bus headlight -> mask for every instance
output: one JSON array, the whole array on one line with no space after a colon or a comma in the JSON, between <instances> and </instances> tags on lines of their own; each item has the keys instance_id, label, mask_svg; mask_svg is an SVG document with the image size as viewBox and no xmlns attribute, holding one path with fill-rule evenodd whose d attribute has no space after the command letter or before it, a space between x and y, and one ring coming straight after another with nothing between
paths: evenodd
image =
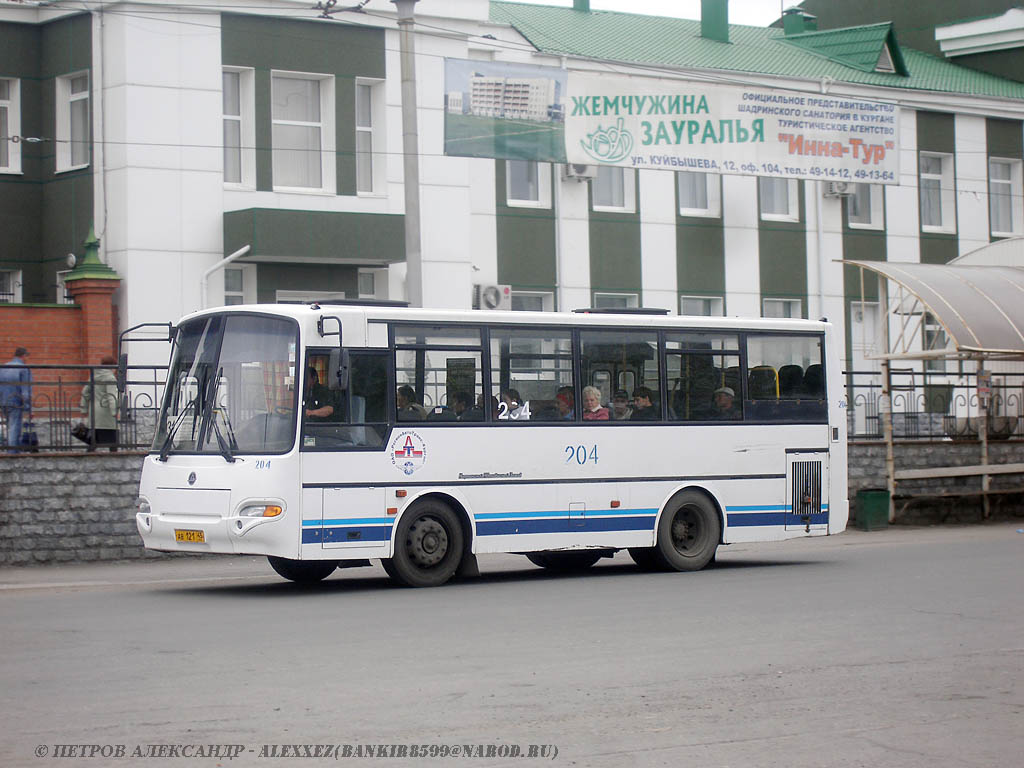
<instances>
[{"instance_id":1,"label":"bus headlight","mask_svg":"<svg viewBox=\"0 0 1024 768\"><path fill-rule=\"evenodd\" d=\"M270 518L279 516L283 513L283 509L280 505L266 504L256 504L242 507L239 513L240 517Z\"/></svg>"}]
</instances>

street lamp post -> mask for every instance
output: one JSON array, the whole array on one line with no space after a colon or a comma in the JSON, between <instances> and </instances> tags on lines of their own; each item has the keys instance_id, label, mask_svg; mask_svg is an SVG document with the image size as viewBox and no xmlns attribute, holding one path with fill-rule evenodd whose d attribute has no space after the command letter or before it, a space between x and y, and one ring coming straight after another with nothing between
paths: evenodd
<instances>
[{"instance_id":1,"label":"street lamp post","mask_svg":"<svg viewBox=\"0 0 1024 768\"><path fill-rule=\"evenodd\" d=\"M418 143L414 38L412 32L414 9L417 0L391 0L396 6L400 37L401 89L403 133L405 221L405 245L407 269L406 280L407 298L411 306L423 306L422 260L420 238L420 211L419 188Z\"/></svg>"}]
</instances>

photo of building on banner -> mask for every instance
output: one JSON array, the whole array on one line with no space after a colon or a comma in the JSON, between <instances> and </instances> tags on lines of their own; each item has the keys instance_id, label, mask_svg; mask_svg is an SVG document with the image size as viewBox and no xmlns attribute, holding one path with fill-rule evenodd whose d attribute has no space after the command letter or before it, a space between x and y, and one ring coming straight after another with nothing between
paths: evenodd
<instances>
[{"instance_id":1,"label":"photo of building on banner","mask_svg":"<svg viewBox=\"0 0 1024 768\"><path fill-rule=\"evenodd\" d=\"M681 81L569 73L565 117L566 160L571 163L615 165L646 169L676 170L869 183L897 184L899 171L898 108L892 104L856 100L841 96L750 87L718 86Z\"/></svg>"},{"instance_id":2,"label":"photo of building on banner","mask_svg":"<svg viewBox=\"0 0 1024 768\"><path fill-rule=\"evenodd\" d=\"M559 68L475 60L445 59L445 155L551 162L565 162L565 145L564 124L567 71Z\"/></svg>"}]
</instances>

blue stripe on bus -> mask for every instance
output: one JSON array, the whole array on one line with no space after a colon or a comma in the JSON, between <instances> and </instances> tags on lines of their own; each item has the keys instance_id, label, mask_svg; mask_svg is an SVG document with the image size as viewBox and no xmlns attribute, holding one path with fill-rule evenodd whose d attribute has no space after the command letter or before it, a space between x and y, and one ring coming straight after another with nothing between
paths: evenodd
<instances>
[{"instance_id":1,"label":"blue stripe on bus","mask_svg":"<svg viewBox=\"0 0 1024 768\"><path fill-rule=\"evenodd\" d=\"M391 525L395 519L394 517L379 517L377 518L352 518L330 519L321 520L319 519L307 519L302 521L302 527L318 527L334 525Z\"/></svg>"},{"instance_id":2,"label":"blue stripe on bus","mask_svg":"<svg viewBox=\"0 0 1024 768\"><path fill-rule=\"evenodd\" d=\"M477 535L500 535L550 533L578 533L629 530L653 530L655 515L634 515L617 517L587 517L505 520L477 522Z\"/></svg>"},{"instance_id":3,"label":"blue stripe on bus","mask_svg":"<svg viewBox=\"0 0 1024 768\"><path fill-rule=\"evenodd\" d=\"M789 512L761 512L757 513L728 514L728 526L733 527L756 526L780 526L788 523L793 524L797 522L797 518ZM799 524L828 524L828 516L827 512L811 514L806 522L803 515L799 519Z\"/></svg>"},{"instance_id":4,"label":"blue stripe on bus","mask_svg":"<svg viewBox=\"0 0 1024 768\"><path fill-rule=\"evenodd\" d=\"M351 543L388 541L391 537L392 528L388 526L372 526L368 527L348 526L340 527L308 528L302 531L302 543L305 544L346 542ZM349 538L350 531L359 533L359 538Z\"/></svg>"},{"instance_id":5,"label":"blue stripe on bus","mask_svg":"<svg viewBox=\"0 0 1024 768\"><path fill-rule=\"evenodd\" d=\"M533 518L568 518L571 513L567 510L556 510L552 511L489 513L479 513L474 516L476 521ZM649 516L657 514L657 509L651 508L633 509L585 510L586 517L607 516L619 517L634 516Z\"/></svg>"}]
</instances>

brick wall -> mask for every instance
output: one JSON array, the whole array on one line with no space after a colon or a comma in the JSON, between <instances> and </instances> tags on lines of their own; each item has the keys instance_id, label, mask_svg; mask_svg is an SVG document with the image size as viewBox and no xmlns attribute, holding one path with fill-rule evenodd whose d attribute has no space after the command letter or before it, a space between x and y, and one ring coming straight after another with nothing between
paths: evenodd
<instances>
[{"instance_id":1,"label":"brick wall","mask_svg":"<svg viewBox=\"0 0 1024 768\"><path fill-rule=\"evenodd\" d=\"M35 306L28 305L0 304L0 362L4 363L10 360L16 347L23 346L29 349L31 364L84 364L81 327L83 320L81 307L73 305Z\"/></svg>"}]
</instances>

